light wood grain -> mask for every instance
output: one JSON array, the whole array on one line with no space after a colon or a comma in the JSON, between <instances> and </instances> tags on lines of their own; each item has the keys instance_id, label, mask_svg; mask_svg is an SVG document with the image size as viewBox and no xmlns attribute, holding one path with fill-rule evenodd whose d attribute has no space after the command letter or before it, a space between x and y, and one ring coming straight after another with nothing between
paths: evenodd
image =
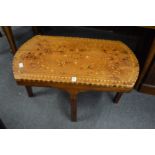
<instances>
[{"instance_id":1,"label":"light wood grain","mask_svg":"<svg viewBox=\"0 0 155 155\"><path fill-rule=\"evenodd\" d=\"M95 86L128 88L132 88L134 85L138 75L139 69L138 61L133 53L126 45L119 41L100 40L94 39L73 38L69 37L62 37L40 36L36 36L31 39L21 46L18 51L14 58L13 66L14 76L17 81L39 81L40 83L49 82L72 83L72 77L76 77L76 84L90 85ZM23 63L24 67L19 69L19 63Z\"/></svg>"}]
</instances>

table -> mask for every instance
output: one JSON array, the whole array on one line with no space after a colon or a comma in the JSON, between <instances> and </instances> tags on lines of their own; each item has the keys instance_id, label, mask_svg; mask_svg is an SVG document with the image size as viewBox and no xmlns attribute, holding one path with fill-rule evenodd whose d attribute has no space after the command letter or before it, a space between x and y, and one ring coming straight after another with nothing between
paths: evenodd
<instances>
[{"instance_id":1,"label":"table","mask_svg":"<svg viewBox=\"0 0 155 155\"><path fill-rule=\"evenodd\" d=\"M45 36L44 36L37 35L25 43L19 48L14 57L13 64L13 71L16 82L20 85L26 86L29 96L33 95L32 91L31 86L48 87L53 87L61 89L66 91L70 94L71 102L71 117L72 121L77 121L77 103L76 101L78 92L83 92L91 90L100 91L108 91L121 92L116 95L115 101L118 101L119 97L120 97L122 92L128 92L132 90L137 79L139 71L139 67L138 62L136 58L131 49L127 47L124 43L120 41L116 41L97 39L80 38L72 37Z\"/></svg>"}]
</instances>

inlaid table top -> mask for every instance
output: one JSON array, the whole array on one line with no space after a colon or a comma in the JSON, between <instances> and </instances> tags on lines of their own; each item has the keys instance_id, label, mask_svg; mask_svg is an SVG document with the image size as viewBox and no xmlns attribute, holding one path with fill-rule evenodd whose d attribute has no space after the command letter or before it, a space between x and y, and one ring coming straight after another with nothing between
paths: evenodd
<instances>
[{"instance_id":1,"label":"inlaid table top","mask_svg":"<svg viewBox=\"0 0 155 155\"><path fill-rule=\"evenodd\" d=\"M129 89L133 87L137 79L139 71L139 67L138 62L136 58L131 49L126 46L123 42L119 41L115 41L99 39L94 39L71 37L49 36L45 36L37 35L23 44L19 49L15 55L13 62L13 70L15 79L17 82L22 81L30 81L43 83L46 82L53 83L51 82L60 83L69 83L75 85L75 84L108 87L126 88Z\"/></svg>"}]
</instances>

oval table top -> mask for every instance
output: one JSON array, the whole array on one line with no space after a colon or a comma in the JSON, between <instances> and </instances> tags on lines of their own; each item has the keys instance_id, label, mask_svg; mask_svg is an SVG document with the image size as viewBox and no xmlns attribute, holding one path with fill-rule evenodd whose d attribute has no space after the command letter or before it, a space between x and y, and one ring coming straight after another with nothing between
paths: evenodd
<instances>
[{"instance_id":1,"label":"oval table top","mask_svg":"<svg viewBox=\"0 0 155 155\"><path fill-rule=\"evenodd\" d=\"M23 81L27 82L28 81L44 83L44 82L69 83L73 84L90 85L106 87L110 88L114 87L119 88L124 88L131 89L134 85L137 79L139 71L139 65L137 60L131 49L121 41L117 41L98 39L93 39L73 37L51 36L45 36L37 35L32 38L26 42L19 48L14 57L13 64L13 69L14 77L17 82Z\"/></svg>"}]
</instances>

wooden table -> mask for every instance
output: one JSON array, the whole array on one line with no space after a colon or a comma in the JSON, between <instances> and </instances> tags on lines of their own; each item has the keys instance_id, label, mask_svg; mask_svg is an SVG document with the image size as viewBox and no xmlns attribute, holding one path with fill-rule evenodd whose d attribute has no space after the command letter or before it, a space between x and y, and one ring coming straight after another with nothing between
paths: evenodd
<instances>
[{"instance_id":1,"label":"wooden table","mask_svg":"<svg viewBox=\"0 0 155 155\"><path fill-rule=\"evenodd\" d=\"M105 40L68 37L46 36L42 36L38 35L29 40L21 46L17 52L14 57L13 64L13 69L14 77L18 84L26 86L29 96L33 96L31 86L48 87L55 87L66 91L70 93L71 97L71 117L72 121L77 121L77 106L76 99L78 93L90 90L102 91L128 92L133 88L138 76L139 71L139 67L138 62L135 56L131 50L123 43L119 41L115 41ZM116 95L115 101L117 101L121 94L120 93Z\"/></svg>"}]
</instances>

